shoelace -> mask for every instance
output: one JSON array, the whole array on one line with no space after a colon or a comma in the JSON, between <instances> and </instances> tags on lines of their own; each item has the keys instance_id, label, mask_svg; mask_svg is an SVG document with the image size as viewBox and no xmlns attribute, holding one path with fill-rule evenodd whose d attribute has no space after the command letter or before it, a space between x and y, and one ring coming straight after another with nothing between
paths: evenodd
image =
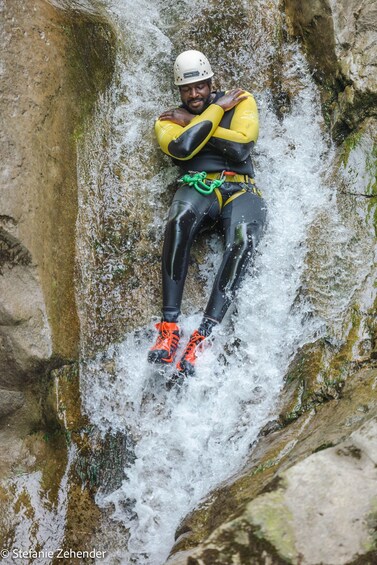
<instances>
[{"instance_id":1,"label":"shoelace","mask_svg":"<svg viewBox=\"0 0 377 565\"><path fill-rule=\"evenodd\" d=\"M187 359L188 358L192 358L193 355L195 351L196 346L200 344L205 338L205 336L203 336L196 331L191 337L189 342L186 347L183 357L183 358Z\"/></svg>"},{"instance_id":2,"label":"shoelace","mask_svg":"<svg viewBox=\"0 0 377 565\"><path fill-rule=\"evenodd\" d=\"M157 324L160 334L157 339L154 349L165 349L169 351L171 346L177 347L179 341L179 337L174 331L167 327L166 323L162 322L161 324ZM171 339L172 343L164 343L167 339Z\"/></svg>"}]
</instances>

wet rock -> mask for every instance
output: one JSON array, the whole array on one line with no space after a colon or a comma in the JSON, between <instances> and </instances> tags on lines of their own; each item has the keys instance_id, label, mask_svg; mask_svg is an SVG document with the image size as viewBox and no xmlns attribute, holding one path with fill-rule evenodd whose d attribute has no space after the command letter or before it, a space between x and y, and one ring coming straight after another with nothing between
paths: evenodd
<instances>
[{"instance_id":1,"label":"wet rock","mask_svg":"<svg viewBox=\"0 0 377 565\"><path fill-rule=\"evenodd\" d=\"M94 546L105 550L111 539L115 546L122 547L128 535L121 524L115 524L111 519L112 508L101 508L96 504L95 496L100 487L102 496L119 488L124 478L124 470L133 456L133 447L126 435L109 433L104 436L95 429L81 411L79 366L75 363L52 371L53 383L50 387L45 409L50 415L54 413L61 425L60 434L64 434L69 449L74 449L75 455L71 464L68 488L69 492L67 502L67 518L64 539L62 546L68 550L76 549L80 551L84 547L90 549Z\"/></svg>"},{"instance_id":2,"label":"wet rock","mask_svg":"<svg viewBox=\"0 0 377 565\"><path fill-rule=\"evenodd\" d=\"M15 391L0 389L0 419L16 411L21 408L25 401L25 397L22 393Z\"/></svg>"},{"instance_id":3,"label":"wet rock","mask_svg":"<svg viewBox=\"0 0 377 565\"><path fill-rule=\"evenodd\" d=\"M335 41L334 26L330 0L305 1L301 2L297 0L287 0L285 3L285 8L288 19L289 31L294 35L302 39L308 55L309 61L315 69L317 79L321 82L327 81L331 77L335 80L339 75L338 62L335 50Z\"/></svg>"},{"instance_id":4,"label":"wet rock","mask_svg":"<svg viewBox=\"0 0 377 565\"><path fill-rule=\"evenodd\" d=\"M95 102L98 92L104 89L112 73L115 52L112 30L94 10L81 12L78 4L73 12L68 3L55 2L55 7L48 2L37 0L33 3L32 15L27 0L17 0L5 3L2 13L1 37L3 58L1 113L4 121L1 135L0 154L3 165L2 185L0 193L0 250L1 308L0 333L2 340L1 364L9 379L24 377L36 360L47 363L52 356L68 359L76 358L78 352L79 328L74 288L75 242L77 203L76 142L81 126ZM13 311L22 301L28 314Z\"/></svg>"},{"instance_id":5,"label":"wet rock","mask_svg":"<svg viewBox=\"0 0 377 565\"><path fill-rule=\"evenodd\" d=\"M23 265L17 265L11 268L4 266L2 275L0 275L0 294L2 301L0 308L0 384L5 386L25 382L25 375L35 373L39 368L41 364L49 359L52 353L50 328L47 319L45 304L35 267Z\"/></svg>"},{"instance_id":6,"label":"wet rock","mask_svg":"<svg viewBox=\"0 0 377 565\"><path fill-rule=\"evenodd\" d=\"M305 1L287 0L285 4L292 34L302 39L315 75L321 86L325 112L331 122L332 131L335 138L341 140L351 131L355 129L365 118L376 115L377 83L375 68L377 49L375 38L377 27L377 10L374 0L361 2L357 0L341 3L331 0Z\"/></svg>"},{"instance_id":7,"label":"wet rock","mask_svg":"<svg viewBox=\"0 0 377 565\"><path fill-rule=\"evenodd\" d=\"M59 414L68 413L66 430L59 420L52 390L55 384L51 369L78 357L79 327L75 295L75 241L78 193L77 182L77 142L83 132L83 122L88 120L99 93L106 89L114 70L115 42L112 29L90 2L12 0L3 3L0 36L3 61L1 111L3 121L0 136L0 154L3 167L0 195L0 415L0 439L2 447L0 458L0 547L44 547L44 532L53 531L54 543L61 543L67 514L71 518L77 545L82 549L99 522L92 491L83 488L82 479L74 466L75 448L67 441L77 428L79 436L84 426L80 411L80 395L76 371L75 389L68 407L59 406ZM80 508L80 519L74 520L75 508Z\"/></svg>"}]
</instances>

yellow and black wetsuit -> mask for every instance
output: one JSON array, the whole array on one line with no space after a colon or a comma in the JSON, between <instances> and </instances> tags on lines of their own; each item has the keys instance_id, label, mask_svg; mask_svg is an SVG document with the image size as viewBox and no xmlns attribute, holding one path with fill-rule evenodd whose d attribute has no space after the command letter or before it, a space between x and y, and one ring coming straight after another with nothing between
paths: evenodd
<instances>
[{"instance_id":1,"label":"yellow and black wetsuit","mask_svg":"<svg viewBox=\"0 0 377 565\"><path fill-rule=\"evenodd\" d=\"M157 121L155 127L158 142L162 150L173 159L183 172L190 170L212 172L220 172L224 170L230 170L253 177L253 169L250 152L258 137L259 129L258 112L255 100L251 94L232 109L226 112L215 103L225 92L218 92L209 106L199 115L194 118L187 127L183 127L169 121Z\"/></svg>"},{"instance_id":2,"label":"yellow and black wetsuit","mask_svg":"<svg viewBox=\"0 0 377 565\"><path fill-rule=\"evenodd\" d=\"M204 195L188 185L180 186L174 195L166 228L162 258L163 300L163 319L168 322L176 322L180 313L180 309L192 243L200 229L209 221L219 221L225 237L225 250L204 316L217 322L221 321L232 300L263 231L266 217L266 206L253 184L253 168L250 152L258 136L258 114L255 100L251 95L226 113L215 101L225 93L219 92L215 96L211 104L187 126L183 127L169 121L157 121L155 127L158 141L162 150L171 157L183 173L189 171L206 171L212 178L223 171L231 171L236 173L231 182L225 182L220 188L208 195Z\"/></svg>"}]
</instances>

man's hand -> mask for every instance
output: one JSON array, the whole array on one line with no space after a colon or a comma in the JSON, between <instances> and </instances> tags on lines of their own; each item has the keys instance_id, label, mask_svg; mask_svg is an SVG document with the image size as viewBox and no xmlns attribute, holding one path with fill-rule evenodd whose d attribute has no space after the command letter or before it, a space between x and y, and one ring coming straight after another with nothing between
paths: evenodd
<instances>
[{"instance_id":1,"label":"man's hand","mask_svg":"<svg viewBox=\"0 0 377 565\"><path fill-rule=\"evenodd\" d=\"M183 127L187 126L195 116L186 110L182 108L174 108L164 112L159 116L159 120L164 121L171 121L174 123Z\"/></svg>"},{"instance_id":2,"label":"man's hand","mask_svg":"<svg viewBox=\"0 0 377 565\"><path fill-rule=\"evenodd\" d=\"M231 90L225 94L214 103L218 105L226 112L234 107L240 102L250 97L245 93L245 91L239 88Z\"/></svg>"}]
</instances>

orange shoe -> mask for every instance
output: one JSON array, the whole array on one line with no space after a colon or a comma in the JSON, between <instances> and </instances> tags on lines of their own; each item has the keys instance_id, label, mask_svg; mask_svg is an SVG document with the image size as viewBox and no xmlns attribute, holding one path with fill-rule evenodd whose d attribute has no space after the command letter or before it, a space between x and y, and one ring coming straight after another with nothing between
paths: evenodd
<instances>
[{"instance_id":1,"label":"orange shoe","mask_svg":"<svg viewBox=\"0 0 377 565\"><path fill-rule=\"evenodd\" d=\"M180 337L179 328L177 324L173 322L168 322L162 321L154 326L159 332L155 345L150 350L148 354L148 361L151 363L172 363L179 343Z\"/></svg>"},{"instance_id":2,"label":"orange shoe","mask_svg":"<svg viewBox=\"0 0 377 565\"><path fill-rule=\"evenodd\" d=\"M191 336L189 341L186 347L180 360L176 366L177 370L181 373L183 373L186 375L193 375L195 372L195 367L194 367L197 357L197 353L200 348L201 344L205 338L205 336L199 333L196 329Z\"/></svg>"}]
</instances>

